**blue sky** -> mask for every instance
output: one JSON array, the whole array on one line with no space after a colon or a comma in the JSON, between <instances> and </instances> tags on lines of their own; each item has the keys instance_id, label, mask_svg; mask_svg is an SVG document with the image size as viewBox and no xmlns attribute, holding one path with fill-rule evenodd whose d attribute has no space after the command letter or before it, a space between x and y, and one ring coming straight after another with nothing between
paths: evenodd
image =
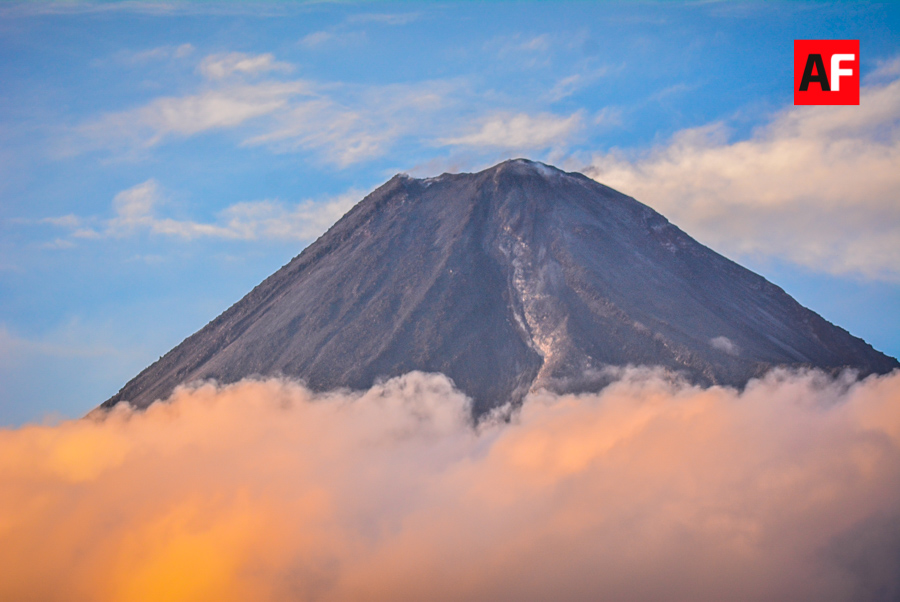
<instances>
[{"instance_id":1,"label":"blue sky","mask_svg":"<svg viewBox=\"0 0 900 602\"><path fill-rule=\"evenodd\" d=\"M398 171L420 176L481 169L506 158L524 156L586 173L655 207L697 239L768 277L806 305L893 356L900 355L900 67L900 7L893 3L650 2L336 3L3 3L0 14L0 426L81 415L110 396L137 372L221 312L308 245L356 201ZM792 107L793 39L860 39L863 89L860 107Z\"/></svg>"}]
</instances>

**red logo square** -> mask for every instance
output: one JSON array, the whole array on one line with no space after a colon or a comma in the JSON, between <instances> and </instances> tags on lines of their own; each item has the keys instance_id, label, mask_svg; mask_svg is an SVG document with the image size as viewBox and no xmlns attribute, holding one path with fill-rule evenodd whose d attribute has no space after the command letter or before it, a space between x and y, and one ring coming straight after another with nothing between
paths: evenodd
<instances>
[{"instance_id":1,"label":"red logo square","mask_svg":"<svg viewBox=\"0 0 900 602\"><path fill-rule=\"evenodd\" d=\"M794 105L859 105L859 40L794 40Z\"/></svg>"}]
</instances>

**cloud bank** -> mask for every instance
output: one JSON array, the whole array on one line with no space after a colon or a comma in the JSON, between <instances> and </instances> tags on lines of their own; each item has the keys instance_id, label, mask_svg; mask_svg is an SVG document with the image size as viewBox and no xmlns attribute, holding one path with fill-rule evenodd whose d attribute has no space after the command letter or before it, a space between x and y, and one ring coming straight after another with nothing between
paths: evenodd
<instances>
[{"instance_id":1,"label":"cloud bank","mask_svg":"<svg viewBox=\"0 0 900 602\"><path fill-rule=\"evenodd\" d=\"M468 402L442 375L409 374L358 393L313 394L297 383L275 380L179 389L168 404L155 404L142 414L121 407L104 417L0 432L0 598L20 600L394 600L893 600L900 591L900 374L856 382L809 373L776 372L741 392L673 383L650 371L631 370L600 394L574 396L532 395L509 423L490 420L473 429L468 420Z\"/></svg>"},{"instance_id":2,"label":"cloud bank","mask_svg":"<svg viewBox=\"0 0 900 602\"><path fill-rule=\"evenodd\" d=\"M587 174L652 206L693 235L715 248L738 257L779 257L814 270L900 282L900 205L897 201L900 177L900 79L862 87L859 106L789 107L745 141L729 142L727 129L720 123L680 132L667 144L634 159L615 152L594 155ZM895 62L884 64L874 79L892 75Z\"/></svg>"}]
</instances>

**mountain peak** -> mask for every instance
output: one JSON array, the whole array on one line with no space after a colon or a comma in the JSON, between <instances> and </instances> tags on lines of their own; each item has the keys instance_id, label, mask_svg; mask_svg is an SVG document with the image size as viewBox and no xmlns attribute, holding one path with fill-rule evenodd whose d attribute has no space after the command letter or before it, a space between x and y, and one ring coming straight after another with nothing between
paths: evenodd
<instances>
[{"instance_id":1,"label":"mountain peak","mask_svg":"<svg viewBox=\"0 0 900 602\"><path fill-rule=\"evenodd\" d=\"M566 175L566 172L547 164L523 158L517 158L504 161L486 170L495 172L506 171L518 174L528 174L535 173L545 177L550 177L560 175Z\"/></svg>"},{"instance_id":2,"label":"mountain peak","mask_svg":"<svg viewBox=\"0 0 900 602\"><path fill-rule=\"evenodd\" d=\"M249 376L281 375L304 379L312 389L367 388L377 380L415 370L444 373L473 400L476 415L542 387L562 392L597 390L612 380L615 366L657 365L697 383L740 386L775 366L814 367L834 371L849 367L866 374L888 372L900 364L803 307L772 283L699 244L650 207L582 175L524 159L513 159L476 173L445 174L420 180L400 173L358 203L324 235L232 307L133 379L103 406L127 400L141 408L169 395L176 385L209 377L228 384Z\"/></svg>"},{"instance_id":3,"label":"mountain peak","mask_svg":"<svg viewBox=\"0 0 900 602\"><path fill-rule=\"evenodd\" d=\"M405 173L397 173L391 180L397 179L421 182L425 183L438 181L449 177L460 176L480 176L506 174L517 176L537 175L546 178L572 175L554 166L524 158L515 158L506 160L478 172L444 173L438 176L417 178Z\"/></svg>"}]
</instances>

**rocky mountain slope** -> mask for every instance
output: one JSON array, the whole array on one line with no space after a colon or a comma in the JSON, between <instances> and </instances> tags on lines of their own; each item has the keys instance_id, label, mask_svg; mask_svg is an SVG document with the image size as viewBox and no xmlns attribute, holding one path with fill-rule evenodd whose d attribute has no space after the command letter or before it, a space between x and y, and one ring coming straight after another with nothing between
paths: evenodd
<instances>
[{"instance_id":1,"label":"rocky mountain slope","mask_svg":"<svg viewBox=\"0 0 900 602\"><path fill-rule=\"evenodd\" d=\"M507 161L482 172L416 179L399 174L366 197L319 239L237 303L126 384L104 407L126 400L141 408L169 395L178 384L211 377L226 384L250 376L284 375L304 379L313 389L367 388L377 379L417 370L444 373L475 400L476 415L541 386L565 392L598 389L610 380L608 366L659 365L698 383L740 385L776 365L807 366L833 371L852 366L863 374L889 372L900 364L801 305L775 285L700 244L648 207L584 176L522 159Z\"/></svg>"}]
</instances>

